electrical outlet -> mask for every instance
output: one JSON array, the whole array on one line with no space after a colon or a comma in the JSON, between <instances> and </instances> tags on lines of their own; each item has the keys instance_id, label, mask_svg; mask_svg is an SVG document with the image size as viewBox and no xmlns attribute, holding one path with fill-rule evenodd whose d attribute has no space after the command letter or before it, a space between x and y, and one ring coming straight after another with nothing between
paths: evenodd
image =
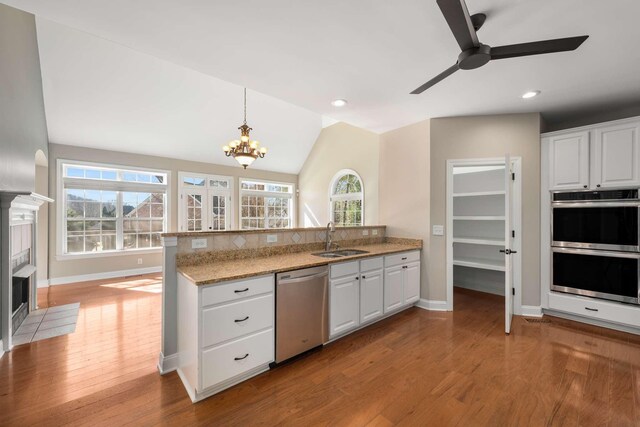
<instances>
[{"instance_id":1,"label":"electrical outlet","mask_svg":"<svg viewBox=\"0 0 640 427\"><path fill-rule=\"evenodd\" d=\"M435 236L444 236L444 226L442 225L433 225L432 230L432 234Z\"/></svg>"},{"instance_id":2,"label":"electrical outlet","mask_svg":"<svg viewBox=\"0 0 640 427\"><path fill-rule=\"evenodd\" d=\"M268 235L267 236L267 243L276 243L278 241L278 237L277 234L270 234Z\"/></svg>"},{"instance_id":3,"label":"electrical outlet","mask_svg":"<svg viewBox=\"0 0 640 427\"><path fill-rule=\"evenodd\" d=\"M378 235L378 231L377 229L373 229L372 231L372 235Z\"/></svg>"},{"instance_id":4,"label":"electrical outlet","mask_svg":"<svg viewBox=\"0 0 640 427\"><path fill-rule=\"evenodd\" d=\"M369 230L366 229L362 231L362 235L364 236L368 236L369 234Z\"/></svg>"},{"instance_id":5,"label":"electrical outlet","mask_svg":"<svg viewBox=\"0 0 640 427\"><path fill-rule=\"evenodd\" d=\"M137 264L140 265L144 262L143 261L142 258L138 258L137 260Z\"/></svg>"},{"instance_id":6,"label":"electrical outlet","mask_svg":"<svg viewBox=\"0 0 640 427\"><path fill-rule=\"evenodd\" d=\"M193 239L192 242L192 249L197 249L206 248L207 246L207 240L205 239Z\"/></svg>"}]
</instances>

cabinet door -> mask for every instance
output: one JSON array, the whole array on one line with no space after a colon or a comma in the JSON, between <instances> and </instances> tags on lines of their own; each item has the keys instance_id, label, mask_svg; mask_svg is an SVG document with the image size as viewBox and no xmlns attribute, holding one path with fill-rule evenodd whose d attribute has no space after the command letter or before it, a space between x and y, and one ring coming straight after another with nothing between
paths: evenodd
<instances>
[{"instance_id":1,"label":"cabinet door","mask_svg":"<svg viewBox=\"0 0 640 427\"><path fill-rule=\"evenodd\" d=\"M407 305L414 303L418 301L420 297L420 263L413 263L405 266L404 271L404 304Z\"/></svg>"},{"instance_id":2,"label":"cabinet door","mask_svg":"<svg viewBox=\"0 0 640 427\"><path fill-rule=\"evenodd\" d=\"M384 286L384 312L387 313L401 307L403 303L403 282L404 270L402 266L396 266L385 269Z\"/></svg>"},{"instance_id":3,"label":"cabinet door","mask_svg":"<svg viewBox=\"0 0 640 427\"><path fill-rule=\"evenodd\" d=\"M330 281L330 336L338 335L347 331L353 329L359 325L359 282L357 274L346 278Z\"/></svg>"},{"instance_id":4,"label":"cabinet door","mask_svg":"<svg viewBox=\"0 0 640 427\"><path fill-rule=\"evenodd\" d=\"M640 184L639 167L640 155L638 133L640 125L638 122L599 128L595 132L594 154L595 158L593 184L596 188L603 187L616 187Z\"/></svg>"},{"instance_id":5,"label":"cabinet door","mask_svg":"<svg viewBox=\"0 0 640 427\"><path fill-rule=\"evenodd\" d=\"M559 190L566 189L581 189L588 188L589 184L589 132L580 132L571 134L550 137L549 140L550 169L549 184L551 189Z\"/></svg>"},{"instance_id":6,"label":"cabinet door","mask_svg":"<svg viewBox=\"0 0 640 427\"><path fill-rule=\"evenodd\" d=\"M360 323L371 321L383 315L383 270L374 270L362 274L360 281Z\"/></svg>"}]
</instances>

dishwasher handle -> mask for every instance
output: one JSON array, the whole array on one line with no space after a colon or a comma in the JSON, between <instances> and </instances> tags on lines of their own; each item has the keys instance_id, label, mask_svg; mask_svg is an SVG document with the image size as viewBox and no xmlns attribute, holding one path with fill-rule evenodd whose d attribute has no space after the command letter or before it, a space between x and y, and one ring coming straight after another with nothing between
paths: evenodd
<instances>
[{"instance_id":1,"label":"dishwasher handle","mask_svg":"<svg viewBox=\"0 0 640 427\"><path fill-rule=\"evenodd\" d=\"M311 279L324 277L328 275L328 271L323 271L323 272L315 274L298 277L289 279L280 279L278 280L278 284L289 284L302 282Z\"/></svg>"}]
</instances>

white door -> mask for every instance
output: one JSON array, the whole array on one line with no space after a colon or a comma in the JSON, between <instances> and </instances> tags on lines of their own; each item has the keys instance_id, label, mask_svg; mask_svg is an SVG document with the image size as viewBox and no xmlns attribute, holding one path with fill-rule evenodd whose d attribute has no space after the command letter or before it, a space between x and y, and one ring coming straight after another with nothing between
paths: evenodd
<instances>
[{"instance_id":1,"label":"white door","mask_svg":"<svg viewBox=\"0 0 640 427\"><path fill-rule=\"evenodd\" d=\"M420 296L420 263L413 263L405 266L404 277L404 304L406 305L411 304L419 300Z\"/></svg>"},{"instance_id":2,"label":"white door","mask_svg":"<svg viewBox=\"0 0 640 427\"><path fill-rule=\"evenodd\" d=\"M351 276L344 278L330 281L330 335L335 336L355 328L359 323L359 281L356 277Z\"/></svg>"},{"instance_id":3,"label":"white door","mask_svg":"<svg viewBox=\"0 0 640 427\"><path fill-rule=\"evenodd\" d=\"M373 270L362 274L360 281L360 323L364 323L377 318L383 315L383 299L384 295L383 286L383 270Z\"/></svg>"},{"instance_id":4,"label":"white door","mask_svg":"<svg viewBox=\"0 0 640 427\"><path fill-rule=\"evenodd\" d=\"M207 202L206 197L207 191L204 189L187 189L181 194L182 224L180 224L180 231L202 231L207 229Z\"/></svg>"},{"instance_id":5,"label":"white door","mask_svg":"<svg viewBox=\"0 0 640 427\"><path fill-rule=\"evenodd\" d=\"M594 147L594 175L592 179L592 188L606 187L634 186L640 183L639 167L640 160L639 137L640 123L629 123L596 129Z\"/></svg>"},{"instance_id":6,"label":"white door","mask_svg":"<svg viewBox=\"0 0 640 427\"><path fill-rule=\"evenodd\" d=\"M209 195L208 199L209 203L208 210L209 214L208 219L208 230L215 231L229 230L229 221L230 217L229 212L230 197L226 193L218 194L209 191Z\"/></svg>"},{"instance_id":7,"label":"white door","mask_svg":"<svg viewBox=\"0 0 640 427\"><path fill-rule=\"evenodd\" d=\"M549 137L549 170L550 188L555 190L572 189L586 189L589 185L589 132L581 132L577 133Z\"/></svg>"},{"instance_id":8,"label":"white door","mask_svg":"<svg viewBox=\"0 0 640 427\"><path fill-rule=\"evenodd\" d=\"M384 312L387 313L401 307L403 303L403 283L404 269L400 266L385 268L384 287Z\"/></svg>"},{"instance_id":9,"label":"white door","mask_svg":"<svg viewBox=\"0 0 640 427\"><path fill-rule=\"evenodd\" d=\"M513 266L511 253L515 253L510 249L513 247L512 228L513 221L512 214L512 201L513 169L509 155L507 155L505 161L505 249L500 252L504 252L505 260L505 330L506 334L510 334L512 320L514 303L513 286Z\"/></svg>"}]
</instances>

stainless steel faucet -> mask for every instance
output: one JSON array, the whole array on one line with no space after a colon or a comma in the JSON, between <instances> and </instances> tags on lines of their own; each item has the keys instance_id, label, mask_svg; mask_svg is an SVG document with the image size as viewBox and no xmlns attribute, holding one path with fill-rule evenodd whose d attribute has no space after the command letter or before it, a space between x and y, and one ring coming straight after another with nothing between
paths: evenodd
<instances>
[{"instance_id":1,"label":"stainless steel faucet","mask_svg":"<svg viewBox=\"0 0 640 427\"><path fill-rule=\"evenodd\" d=\"M335 232L335 225L333 221L330 221L327 225L326 234L325 251L330 251L331 249L332 243L332 239L331 237L333 232Z\"/></svg>"}]
</instances>

